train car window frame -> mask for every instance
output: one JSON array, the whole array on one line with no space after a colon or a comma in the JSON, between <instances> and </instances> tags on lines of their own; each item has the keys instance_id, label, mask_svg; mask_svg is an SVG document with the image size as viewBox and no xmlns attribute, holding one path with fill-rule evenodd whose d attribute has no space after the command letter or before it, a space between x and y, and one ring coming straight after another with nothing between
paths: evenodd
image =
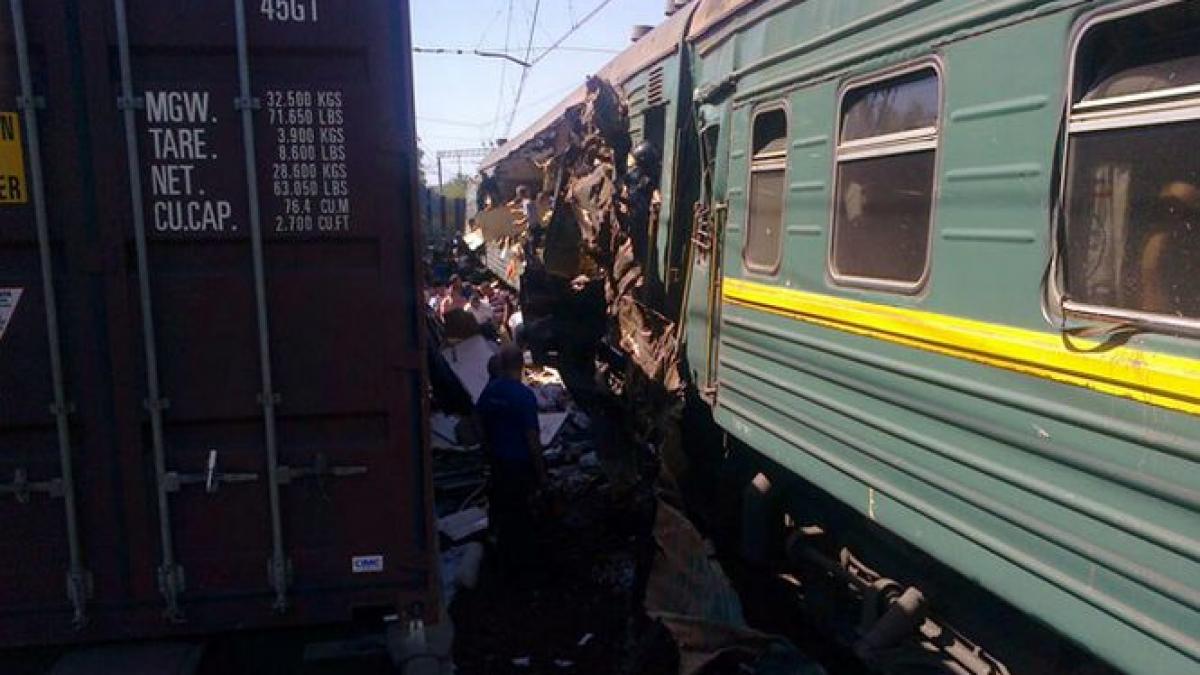
<instances>
[{"instance_id":1,"label":"train car window frame","mask_svg":"<svg viewBox=\"0 0 1200 675\"><path fill-rule=\"evenodd\" d=\"M829 278L836 285L912 295L921 291L928 282L932 267L932 246L941 186L939 178L942 160L942 133L944 128L945 70L941 59L934 55L847 81L839 89L836 105L829 216L830 230L826 263ZM839 219L838 212L841 193L841 169L844 164L859 160L893 157L927 151L934 152L931 182L929 190L929 219L924 245L924 262L920 276L912 281L840 273L837 260ZM916 74L926 70L933 76L937 91L936 116L931 126L846 141L842 141L849 96L858 91Z\"/></svg>"},{"instance_id":2,"label":"train car window frame","mask_svg":"<svg viewBox=\"0 0 1200 675\"><path fill-rule=\"evenodd\" d=\"M1053 233L1057 242L1052 261L1054 268L1047 298L1054 304L1047 311L1051 316L1065 320L1069 317L1130 325L1170 334L1200 337L1200 316L1194 317L1073 300L1068 288L1067 257L1073 169L1072 157L1073 141L1089 133L1162 128L1167 125L1200 122L1200 83L1162 88L1139 93L1115 95L1085 101L1090 91L1081 90L1087 84L1080 76L1082 53L1086 40L1096 27L1184 4L1186 0L1162 0L1154 3L1092 13L1080 20L1070 47L1064 106L1066 117L1062 135L1062 156Z\"/></svg>"},{"instance_id":3,"label":"train car window frame","mask_svg":"<svg viewBox=\"0 0 1200 675\"><path fill-rule=\"evenodd\" d=\"M744 270L749 273L770 277L777 276L782 265L785 236L788 194L788 179L790 172L790 127L791 121L790 106L786 100L780 99L754 106L751 110L747 142L747 162L745 192L745 220L741 254ZM750 241L755 230L752 225L754 198L754 178L756 173L774 172L782 169L779 220L777 224L774 260L768 265L752 262L749 257ZM760 117L773 113L783 113L783 149L781 154L772 152L770 156L760 158L755 155L755 129Z\"/></svg>"}]
</instances>

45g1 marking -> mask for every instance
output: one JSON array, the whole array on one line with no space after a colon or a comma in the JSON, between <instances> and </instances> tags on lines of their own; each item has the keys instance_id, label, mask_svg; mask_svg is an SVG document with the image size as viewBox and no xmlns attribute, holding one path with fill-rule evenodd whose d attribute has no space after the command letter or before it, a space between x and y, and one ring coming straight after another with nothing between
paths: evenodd
<instances>
[{"instance_id":1,"label":"45g1 marking","mask_svg":"<svg viewBox=\"0 0 1200 675\"><path fill-rule=\"evenodd\" d=\"M318 0L261 0L260 12L268 21L277 22L287 22L298 23L309 22L316 23L318 19Z\"/></svg>"}]
</instances>

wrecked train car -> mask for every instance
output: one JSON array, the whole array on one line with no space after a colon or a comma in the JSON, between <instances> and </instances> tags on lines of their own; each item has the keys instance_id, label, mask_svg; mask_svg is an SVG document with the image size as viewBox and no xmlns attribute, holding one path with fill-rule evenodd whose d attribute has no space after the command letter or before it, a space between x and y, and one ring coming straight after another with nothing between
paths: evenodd
<instances>
[{"instance_id":1,"label":"wrecked train car","mask_svg":"<svg viewBox=\"0 0 1200 675\"><path fill-rule=\"evenodd\" d=\"M542 241L529 244L524 294L535 310L561 317L584 373L593 357L639 377L609 378L627 398L631 386L655 398L661 420L680 414L669 401L686 387L763 475L747 507L771 519L759 529L782 540L780 511L787 511L798 558L822 562L865 590L889 580L856 562L856 550L923 595L891 605L920 634L933 614L965 627L987 649L933 649L967 672L1003 672L1000 660L1027 672L1076 672L1100 661L1130 672L1189 672L1200 666L1200 317L1196 276L1171 276L1200 257L1200 242L1183 235L1200 214L1200 178L1187 163L1196 134L1200 12L1188 2L922 2L697 0L681 9L531 128L491 154L484 167L498 182L538 182L556 191L556 209ZM854 626L863 658L884 658L874 624ZM1154 240L1175 242L1177 266L1156 264ZM655 170L628 159L646 139L659 157ZM636 175L657 171L645 211Z\"/></svg>"}]
</instances>

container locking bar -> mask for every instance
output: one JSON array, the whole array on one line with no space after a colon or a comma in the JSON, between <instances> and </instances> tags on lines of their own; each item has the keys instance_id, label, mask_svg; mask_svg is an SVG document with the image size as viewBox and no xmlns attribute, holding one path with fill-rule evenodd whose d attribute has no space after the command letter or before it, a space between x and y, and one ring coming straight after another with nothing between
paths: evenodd
<instances>
[{"instance_id":1,"label":"container locking bar","mask_svg":"<svg viewBox=\"0 0 1200 675\"><path fill-rule=\"evenodd\" d=\"M11 482L4 484L0 484L0 494L11 495L21 504L28 504L33 493L45 493L52 498L59 498L64 497L64 485L62 479L52 479L45 481L29 481L27 471L23 468L16 468L13 473L13 478Z\"/></svg>"},{"instance_id":2,"label":"container locking bar","mask_svg":"<svg viewBox=\"0 0 1200 675\"><path fill-rule=\"evenodd\" d=\"M295 468L285 465L280 466L277 473L277 479L280 484L289 484L294 480L306 478L313 478L320 484L327 478L340 478L367 474L367 466L356 465L336 466L330 466L327 456L323 453L317 453L311 466L306 468Z\"/></svg>"},{"instance_id":3,"label":"container locking bar","mask_svg":"<svg viewBox=\"0 0 1200 675\"><path fill-rule=\"evenodd\" d=\"M275 412L279 397L273 388L269 325L260 205L257 180L257 164L255 152L254 113L258 106L251 92L251 85L245 5L244 0L234 0L236 39L239 82L239 94L233 106L241 112L254 283L258 331L261 384L260 401L263 411L272 538L272 556L268 564L270 582L275 592L274 610L281 613L288 609L287 593L290 577L290 561L285 557L279 489L279 470Z\"/></svg>"},{"instance_id":4,"label":"container locking bar","mask_svg":"<svg viewBox=\"0 0 1200 675\"><path fill-rule=\"evenodd\" d=\"M10 489L19 501L28 500L28 490L43 490L63 498L70 566L67 571L67 592L73 608L73 624L78 629L87 623L86 603L91 596L91 575L83 566L75 496L74 471L69 419L72 408L66 397L48 221L43 181L38 109L45 106L45 100L34 94L24 14L23 0L11 0L10 4L20 86L20 95L17 102L23 114L29 158L30 184L36 227L54 402L49 407L55 420L61 476L48 487L42 483L27 483L23 470L18 470Z\"/></svg>"},{"instance_id":5,"label":"container locking bar","mask_svg":"<svg viewBox=\"0 0 1200 675\"><path fill-rule=\"evenodd\" d=\"M231 484L253 482L259 480L260 476L256 473L220 472L217 467L218 454L216 450L210 450L207 461L205 472L196 474L171 471L165 475L165 489L170 492L177 492L185 485L201 484L208 495L216 494L219 490L221 484Z\"/></svg>"},{"instance_id":6,"label":"container locking bar","mask_svg":"<svg viewBox=\"0 0 1200 675\"><path fill-rule=\"evenodd\" d=\"M159 587L165 601L164 615L171 622L183 621L183 614L179 604L179 595L183 589L184 570L176 564L167 487L166 455L163 428L163 411L169 404L160 392L154 321L149 274L148 251L143 205L143 197L136 123L137 99L134 95L128 24L125 0L114 0L121 88L118 106L123 114L137 265L139 298L141 310L147 393L147 409L150 420L152 448L155 472L161 556L158 574Z\"/></svg>"}]
</instances>

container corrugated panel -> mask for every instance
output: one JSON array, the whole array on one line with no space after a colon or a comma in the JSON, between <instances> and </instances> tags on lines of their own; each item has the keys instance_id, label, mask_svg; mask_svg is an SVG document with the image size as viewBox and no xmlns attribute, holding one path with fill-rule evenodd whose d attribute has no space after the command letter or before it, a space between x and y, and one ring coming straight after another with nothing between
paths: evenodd
<instances>
[{"instance_id":1,"label":"container corrugated panel","mask_svg":"<svg viewBox=\"0 0 1200 675\"><path fill-rule=\"evenodd\" d=\"M419 324L416 165L407 2L117 0L90 2L0 0L0 335L0 646L343 621L358 612L434 613L430 484Z\"/></svg>"}]
</instances>

